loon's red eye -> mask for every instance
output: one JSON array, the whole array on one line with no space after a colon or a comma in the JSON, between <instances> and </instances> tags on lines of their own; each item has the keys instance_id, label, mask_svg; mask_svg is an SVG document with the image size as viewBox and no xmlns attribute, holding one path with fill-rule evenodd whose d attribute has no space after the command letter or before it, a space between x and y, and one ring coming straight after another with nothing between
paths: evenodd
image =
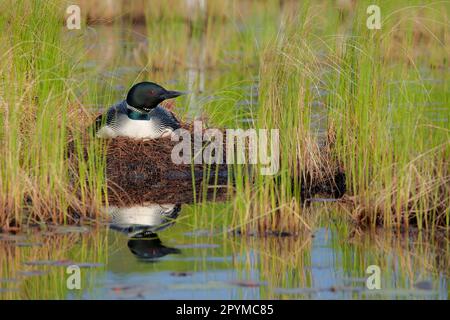
<instances>
[{"instance_id":1,"label":"loon's red eye","mask_svg":"<svg viewBox=\"0 0 450 320\"><path fill-rule=\"evenodd\" d=\"M155 90L151 89L147 92L149 92L149 94L153 96L154 94L155 96Z\"/></svg>"}]
</instances>

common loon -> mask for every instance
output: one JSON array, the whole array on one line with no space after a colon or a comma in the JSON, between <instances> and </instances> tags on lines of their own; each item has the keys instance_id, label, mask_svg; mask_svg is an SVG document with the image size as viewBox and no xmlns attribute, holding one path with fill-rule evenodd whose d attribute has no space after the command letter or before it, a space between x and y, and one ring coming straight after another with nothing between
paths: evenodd
<instances>
[{"instance_id":1,"label":"common loon","mask_svg":"<svg viewBox=\"0 0 450 320\"><path fill-rule=\"evenodd\" d=\"M129 91L126 99L111 107L105 114L98 116L95 122L95 130L97 137L104 138L127 137L137 139L154 139L169 136L172 132L180 127L180 123L172 113L160 105L162 101L180 96L182 92L167 90L155 83L151 82L142 82L133 86Z\"/></svg>"}]
</instances>

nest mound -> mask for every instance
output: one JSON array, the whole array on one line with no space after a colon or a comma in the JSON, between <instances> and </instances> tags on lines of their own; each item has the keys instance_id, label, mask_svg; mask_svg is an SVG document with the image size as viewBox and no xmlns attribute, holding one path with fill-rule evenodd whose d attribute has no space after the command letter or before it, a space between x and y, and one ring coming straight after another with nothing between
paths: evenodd
<instances>
[{"instance_id":1,"label":"nest mound","mask_svg":"<svg viewBox=\"0 0 450 320\"><path fill-rule=\"evenodd\" d=\"M228 167L223 164L216 165L198 164L176 164L172 161L171 154L174 147L178 142L174 142L169 138L162 138L154 140L133 140L126 138L118 138L109 141L107 148L107 177L110 202L133 203L149 202L158 203L186 203L198 200L205 186L226 186L228 178ZM217 195L221 195L225 192L214 192L214 188L209 188L207 194L208 198Z\"/></svg>"},{"instance_id":2,"label":"nest mound","mask_svg":"<svg viewBox=\"0 0 450 320\"><path fill-rule=\"evenodd\" d=\"M190 203L203 200L225 200L228 187L233 184L233 165L221 164L206 164L199 160L199 164L194 164L197 157L203 157L203 153L196 154L195 147L195 135L192 125L183 124L182 128L191 132L191 163L176 164L172 159L172 151L179 142L173 141L169 138L161 138L153 140L136 140L128 138L116 138L107 141L106 152L106 173L108 188L108 200L110 204L121 205L132 205L147 202L162 204L167 203ZM291 179L300 179L302 202L317 194L339 198L345 193L345 174L335 162L324 161L323 167L316 169L322 173L314 176L306 171ZM224 138L222 149L222 159L226 159L226 143ZM69 147L70 158L77 163L73 147ZM254 176L254 166L248 165L248 175ZM323 150L322 154L324 158L330 158L327 150ZM203 142L203 149L209 143ZM222 135L226 138L225 131Z\"/></svg>"}]
</instances>

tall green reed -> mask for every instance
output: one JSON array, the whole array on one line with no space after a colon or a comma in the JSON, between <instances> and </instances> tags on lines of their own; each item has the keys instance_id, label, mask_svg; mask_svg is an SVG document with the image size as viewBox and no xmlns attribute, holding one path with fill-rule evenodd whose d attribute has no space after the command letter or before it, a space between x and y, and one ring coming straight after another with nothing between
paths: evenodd
<instances>
[{"instance_id":1,"label":"tall green reed","mask_svg":"<svg viewBox=\"0 0 450 320\"><path fill-rule=\"evenodd\" d=\"M445 39L449 31L439 24L432 26L435 21L448 21L444 11L439 11L441 4L432 4L428 6L410 7L382 6L387 17L383 22L381 30L369 30L365 25L364 9L368 6L369 2L362 2L358 5L348 34L334 55L334 66L337 71L329 84L337 93L329 97L330 122L337 133L336 152L344 164L348 178L350 194L356 196L355 218L366 225L403 226L413 222L420 228L434 229L437 225L448 226L449 186L448 158L449 140L448 123L435 123L427 114L427 106L442 98L443 87L432 80L448 82L445 73L432 72L431 76L437 79L425 79L424 73L436 64L446 69ZM425 26L424 40L414 37L419 31L417 23ZM429 64L424 63L431 50L435 58ZM425 41L429 50L420 51Z\"/></svg>"},{"instance_id":2,"label":"tall green reed","mask_svg":"<svg viewBox=\"0 0 450 320\"><path fill-rule=\"evenodd\" d=\"M37 222L50 221L54 223L63 223L72 222L75 216L88 214L87 204L80 202L87 199L79 196L89 194L91 198L101 199L102 187L88 189L84 187L90 183L102 186L102 169L93 165L100 162L97 157L84 158L79 153L80 171L71 172L71 164L68 158L70 140L76 138L71 131L79 121L81 107L75 95L77 84L73 80L80 58L79 46L63 38L67 35L62 23L65 8L60 1L48 1L44 3L24 1L3 1L0 16L1 35L0 40L3 48L7 48L3 54L0 64L1 81L0 86L2 108L0 115L2 152L5 156L1 159L0 199L1 225L7 228L12 225L19 225L24 222ZM83 173L83 166L97 167L86 176Z\"/></svg>"}]
</instances>

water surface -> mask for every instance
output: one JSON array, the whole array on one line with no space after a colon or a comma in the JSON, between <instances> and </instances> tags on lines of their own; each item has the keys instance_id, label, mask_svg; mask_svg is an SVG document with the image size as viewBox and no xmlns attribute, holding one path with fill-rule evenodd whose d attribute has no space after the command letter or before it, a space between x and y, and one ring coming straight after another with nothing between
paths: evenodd
<instances>
[{"instance_id":1,"label":"water surface","mask_svg":"<svg viewBox=\"0 0 450 320\"><path fill-rule=\"evenodd\" d=\"M147 204L125 208L113 208L114 217L110 225L102 227L66 227L51 228L45 232L30 231L27 235L2 235L0 240L1 260L0 294L1 298L100 299L448 299L448 244L436 243L432 245L413 237L401 236L386 232L357 236L339 222L332 222L319 226L314 232L296 236L236 236L218 229L195 230L186 215L195 205L165 205ZM369 290L366 285L367 277L366 268L371 265L380 266L381 290ZM69 265L79 265L81 272L81 290L68 290L66 281L70 275L66 271Z\"/></svg>"}]
</instances>

